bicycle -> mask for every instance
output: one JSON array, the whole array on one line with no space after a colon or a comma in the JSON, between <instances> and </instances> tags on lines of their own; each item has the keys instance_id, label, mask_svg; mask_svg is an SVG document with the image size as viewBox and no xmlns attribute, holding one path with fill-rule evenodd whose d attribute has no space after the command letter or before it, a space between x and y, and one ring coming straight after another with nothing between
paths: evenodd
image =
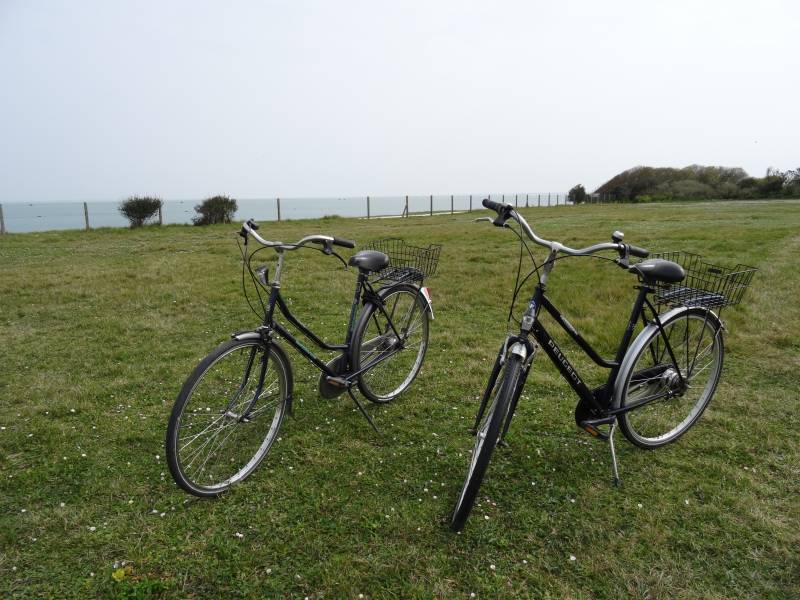
<instances>
[{"instance_id":1,"label":"bicycle","mask_svg":"<svg viewBox=\"0 0 800 600\"><path fill-rule=\"evenodd\" d=\"M249 219L238 232L242 239L242 285L247 302L262 322L253 330L235 332L228 341L221 344L198 364L181 388L171 412L165 442L169 468L177 484L188 493L201 497L216 497L252 474L267 454L276 439L285 413L293 414L293 374L288 355L275 338L280 337L320 370L319 390L323 397L333 398L347 392L365 418L377 432L376 425L352 391L355 386L372 402L387 403L405 391L419 373L428 345L429 321L433 316L431 298L423 279L435 274L440 247L416 248L396 239L376 242L371 250L358 251L346 262L332 247L355 248L354 241L323 235L309 235L293 243L266 240L257 233L258 225ZM338 258L345 266L357 267L358 273L344 344L327 344L291 313L281 294L281 273L287 253L307 247ZM326 364L276 320L275 307L287 320L319 348L340 353ZM266 265L253 269L253 258L263 250L272 249L279 255L272 282ZM248 272L260 304L260 311L251 304L245 283ZM260 245L250 253L248 246L249 239Z\"/></svg>"},{"instance_id":2,"label":"bicycle","mask_svg":"<svg viewBox=\"0 0 800 600\"><path fill-rule=\"evenodd\" d=\"M609 442L615 486L620 482L613 436L618 426L629 441L642 448L654 449L679 439L699 418L713 397L721 374L724 352L720 309L739 303L756 270L743 264L731 270L706 263L694 254L678 252L650 256L649 251L623 242L624 234L615 230L611 241L577 249L538 237L527 222L511 205L484 200L482 205L497 212L497 217L477 219L511 229L520 239L520 258L509 320L518 294L526 282L535 272L539 278L519 324L519 333L509 333L497 355L471 431L476 438L467 474L449 523L456 532L465 526L496 444L503 444L537 350L541 347L579 398L575 411L575 423L594 437ZM613 360L603 359L545 295L549 276L557 260L571 256L590 256L609 249L618 252L618 259L609 259L638 277L638 294ZM610 371L606 383L591 390L541 323L539 316L543 308L594 363ZM544 263L537 267L525 238L550 250ZM520 283L523 246L535 266ZM640 319L644 327L632 343L631 338ZM508 224L509 220L518 222L519 232ZM631 257L643 259L632 264Z\"/></svg>"}]
</instances>

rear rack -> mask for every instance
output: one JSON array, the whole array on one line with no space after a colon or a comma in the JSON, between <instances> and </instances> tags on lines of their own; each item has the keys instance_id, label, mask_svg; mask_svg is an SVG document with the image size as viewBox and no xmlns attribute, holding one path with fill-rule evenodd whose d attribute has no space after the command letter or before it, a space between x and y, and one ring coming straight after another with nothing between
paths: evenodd
<instances>
[{"instance_id":1,"label":"rear rack","mask_svg":"<svg viewBox=\"0 0 800 600\"><path fill-rule=\"evenodd\" d=\"M679 251L652 254L649 258L659 258L674 262L682 266L686 273L684 281L673 283L658 283L654 296L655 304L663 306L698 306L711 309L739 304L757 269L740 263L734 268L726 268L703 261L700 255Z\"/></svg>"},{"instance_id":2,"label":"rear rack","mask_svg":"<svg viewBox=\"0 0 800 600\"><path fill-rule=\"evenodd\" d=\"M426 278L433 277L436 273L441 249L441 245L433 244L426 247L420 247L409 245L401 238L386 238L368 242L363 249L375 250L385 253L390 259L389 266L375 273L372 278L375 283L387 281L396 282L407 282L420 283Z\"/></svg>"}]
</instances>

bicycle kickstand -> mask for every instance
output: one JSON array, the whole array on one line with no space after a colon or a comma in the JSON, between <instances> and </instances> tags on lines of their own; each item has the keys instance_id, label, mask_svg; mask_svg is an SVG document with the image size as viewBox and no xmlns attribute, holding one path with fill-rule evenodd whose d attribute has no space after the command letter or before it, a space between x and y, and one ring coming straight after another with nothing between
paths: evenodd
<instances>
[{"instance_id":1,"label":"bicycle kickstand","mask_svg":"<svg viewBox=\"0 0 800 600\"><path fill-rule=\"evenodd\" d=\"M614 436L617 426L616 418L611 425L609 433L608 440L611 452L613 473L613 482L615 487L619 487L621 482L618 470L618 463L615 450Z\"/></svg>"},{"instance_id":2,"label":"bicycle kickstand","mask_svg":"<svg viewBox=\"0 0 800 600\"><path fill-rule=\"evenodd\" d=\"M351 387L347 387L347 391L351 398L354 402L362 414L372 427L376 433L380 435L381 433L370 416L362 405L358 400L354 394Z\"/></svg>"}]
</instances>

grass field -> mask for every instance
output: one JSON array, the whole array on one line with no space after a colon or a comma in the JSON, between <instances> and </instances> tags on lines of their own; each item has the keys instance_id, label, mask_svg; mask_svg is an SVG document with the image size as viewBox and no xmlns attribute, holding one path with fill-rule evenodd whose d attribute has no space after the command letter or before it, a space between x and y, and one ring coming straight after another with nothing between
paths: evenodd
<instances>
[{"instance_id":1,"label":"grass field","mask_svg":"<svg viewBox=\"0 0 800 600\"><path fill-rule=\"evenodd\" d=\"M649 453L620 440L622 488L611 486L608 447L575 428L572 414L576 399L543 354L538 356L504 449L496 453L465 532L453 535L446 523L464 476L472 440L466 432L503 334L519 248L512 233L470 221L476 214L388 220L330 219L263 224L264 236L289 241L308 233L329 233L361 241L399 235L416 244L443 243L439 275L430 281L435 313L426 363L409 393L386 406L368 406L383 434L376 435L346 398L322 400L316 392L317 372L294 353L296 418L284 420L280 440L252 478L218 501L199 501L184 494L172 482L164 459L163 438L173 399L196 362L233 332L256 324L241 295L240 262L232 226L149 228L7 235L0 244L0 596L88 597L107 596L378 598L438 597L779 598L800 596L800 454L797 392L800 368L800 202L739 202L672 205L559 207L524 212L541 236L575 246L608 240L613 229L625 230L627 241L655 250L688 250L728 266L744 262L760 269L741 306L722 312L727 327L725 369L716 397L699 423L677 443ZM551 296L592 343L610 355L633 301L633 277L608 262L578 259L560 262L550 281ZM355 275L318 253L292 253L282 280L295 312L330 341L341 341ZM561 336L559 342L582 372L588 363ZM588 368L589 380L600 382L600 371Z\"/></svg>"}]
</instances>

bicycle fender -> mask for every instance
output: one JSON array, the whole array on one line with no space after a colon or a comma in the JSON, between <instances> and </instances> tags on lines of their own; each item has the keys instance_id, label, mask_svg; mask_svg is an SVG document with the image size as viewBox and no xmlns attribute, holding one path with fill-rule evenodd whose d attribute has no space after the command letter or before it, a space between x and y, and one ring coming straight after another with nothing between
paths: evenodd
<instances>
[{"instance_id":1,"label":"bicycle fender","mask_svg":"<svg viewBox=\"0 0 800 600\"><path fill-rule=\"evenodd\" d=\"M435 320L435 319L432 307L432 302L429 291L427 287L421 287L420 290L421 295L423 296L427 303L428 309L431 316L431 320Z\"/></svg>"},{"instance_id":2,"label":"bicycle fender","mask_svg":"<svg viewBox=\"0 0 800 600\"><path fill-rule=\"evenodd\" d=\"M657 334L659 327L655 322L651 322L637 336L626 352L617 375L614 385L611 407L615 409L620 407L623 383L627 376L628 371L633 368L633 363L640 352L653 335ZM674 308L662 314L658 315L659 321L663 324L679 316L684 313L692 311L698 311L706 312L704 308L683 306ZM712 311L708 310L708 317L722 328L722 323L718 315Z\"/></svg>"},{"instance_id":3,"label":"bicycle fender","mask_svg":"<svg viewBox=\"0 0 800 600\"><path fill-rule=\"evenodd\" d=\"M251 331L247 330L249 331L244 331L235 333L231 335L231 338L236 340L255 339L261 339L261 334L255 331Z\"/></svg>"},{"instance_id":4,"label":"bicycle fender","mask_svg":"<svg viewBox=\"0 0 800 600\"><path fill-rule=\"evenodd\" d=\"M435 320L432 305L432 301L427 287L420 287L414 284L410 283L406 283L403 285L409 285L412 287L417 289L419 293L424 299L426 301L427 307L431 317L431 320ZM378 295L382 300L392 288L393 286L389 285L378 290Z\"/></svg>"}]
</instances>

